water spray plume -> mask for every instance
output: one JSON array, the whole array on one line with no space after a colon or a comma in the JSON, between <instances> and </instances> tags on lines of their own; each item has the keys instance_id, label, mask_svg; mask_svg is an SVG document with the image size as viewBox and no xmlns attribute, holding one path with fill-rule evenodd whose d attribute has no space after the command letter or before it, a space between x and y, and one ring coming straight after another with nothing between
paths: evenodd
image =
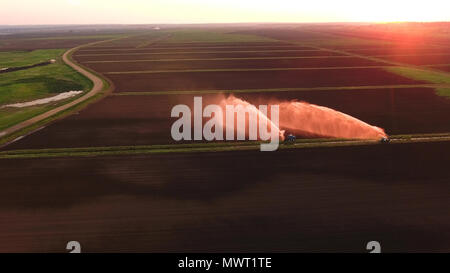
<instances>
[{"instance_id":1,"label":"water spray plume","mask_svg":"<svg viewBox=\"0 0 450 273\"><path fill-rule=\"evenodd\" d=\"M260 126L263 124L267 125L268 132L272 132L276 133L279 137L282 142L284 139L284 130L280 130L278 126L273 122L269 119L267 113L263 113L260 109L244 100L237 98L231 94L228 98L221 99L220 105L225 111L227 104L235 107L242 106L242 109L247 109L249 115L245 118L245 124L239 124L243 122L243 120L238 120L235 128L235 132L239 135L248 136L249 131L249 117L253 115ZM259 133L257 139L261 139L261 135ZM267 111L271 111L268 108Z\"/></svg>"},{"instance_id":2,"label":"water spray plume","mask_svg":"<svg viewBox=\"0 0 450 273\"><path fill-rule=\"evenodd\" d=\"M246 101L231 95L227 98L223 98L219 104L224 110L226 105L249 107L250 111L254 111L257 117L265 120L271 129L277 131L280 136L280 140L285 140L284 132L288 131L299 136L308 137L325 137L336 138L359 139L377 139L386 138L387 136L383 129L369 124L344 113L325 107L299 101L270 102L269 105L279 105L280 117L279 126L276 126L266 115ZM248 135L248 130L243 132L239 131L239 123L235 130L239 134ZM248 117L244 127L248 129Z\"/></svg>"},{"instance_id":3,"label":"water spray plume","mask_svg":"<svg viewBox=\"0 0 450 273\"><path fill-rule=\"evenodd\" d=\"M325 107L311 104L304 102L293 101L289 102L284 102L280 103L280 127L298 134L305 136L327 137L356 139L378 139L388 137L383 129L368 124L347 114Z\"/></svg>"}]
</instances>

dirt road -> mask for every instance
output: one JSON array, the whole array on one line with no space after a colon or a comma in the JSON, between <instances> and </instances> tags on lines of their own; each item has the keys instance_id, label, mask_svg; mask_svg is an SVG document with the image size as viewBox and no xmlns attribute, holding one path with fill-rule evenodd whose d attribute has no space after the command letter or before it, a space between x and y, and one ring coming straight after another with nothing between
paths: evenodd
<instances>
[{"instance_id":1,"label":"dirt road","mask_svg":"<svg viewBox=\"0 0 450 273\"><path fill-rule=\"evenodd\" d=\"M99 42L82 45L71 49L65 52L62 58L65 63L70 66L78 72L90 79L93 83L93 87L91 90L81 97L68 103L58 107L39 115L15 125L4 130L0 132L0 137L12 134L44 120L55 115L72 107L92 97L102 91L104 87L104 84L102 79L94 74L83 68L71 60L70 55L77 50L83 47L90 46L94 44L101 43Z\"/></svg>"}]
</instances>

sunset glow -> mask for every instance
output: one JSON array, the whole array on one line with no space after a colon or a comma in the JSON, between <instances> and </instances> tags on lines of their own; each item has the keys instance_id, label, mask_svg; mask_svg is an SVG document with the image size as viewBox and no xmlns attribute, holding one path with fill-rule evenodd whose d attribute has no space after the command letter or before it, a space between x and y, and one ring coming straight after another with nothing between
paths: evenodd
<instances>
[{"instance_id":1,"label":"sunset glow","mask_svg":"<svg viewBox=\"0 0 450 273\"><path fill-rule=\"evenodd\" d=\"M222 1L216 0L130 0L126 1L118 0L18 0L14 1L4 1L0 10L0 24L102 24L106 23L119 24L184 23L222 23L245 22L380 22L403 21L449 21L450 2L446 0L399 0L395 1L389 0L370 1L358 0L344 0L340 1L328 0L305 1L299 0L281 0L277 1L261 0L249 0L245 1L235 0Z\"/></svg>"}]
</instances>

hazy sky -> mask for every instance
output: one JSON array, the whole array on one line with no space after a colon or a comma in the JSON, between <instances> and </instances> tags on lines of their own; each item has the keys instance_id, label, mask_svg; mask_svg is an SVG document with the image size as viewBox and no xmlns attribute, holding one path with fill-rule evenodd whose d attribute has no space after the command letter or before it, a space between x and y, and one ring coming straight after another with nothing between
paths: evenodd
<instances>
[{"instance_id":1,"label":"hazy sky","mask_svg":"<svg viewBox=\"0 0 450 273\"><path fill-rule=\"evenodd\" d=\"M1 0L0 7L0 24L92 24L115 23L131 24L140 23L201 23L240 22L303 22L382 21L450 21L450 0L444 0L312 0L308 1L298 0L139 0Z\"/></svg>"}]
</instances>

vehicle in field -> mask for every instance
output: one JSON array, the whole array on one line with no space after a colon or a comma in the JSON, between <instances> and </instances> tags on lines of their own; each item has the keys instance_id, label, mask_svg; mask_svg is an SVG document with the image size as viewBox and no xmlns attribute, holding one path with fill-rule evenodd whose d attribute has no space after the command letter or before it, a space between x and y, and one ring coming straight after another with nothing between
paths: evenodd
<instances>
[{"instance_id":1,"label":"vehicle in field","mask_svg":"<svg viewBox=\"0 0 450 273\"><path fill-rule=\"evenodd\" d=\"M296 139L296 136L290 133L286 136L285 143L290 144L295 143Z\"/></svg>"}]
</instances>

